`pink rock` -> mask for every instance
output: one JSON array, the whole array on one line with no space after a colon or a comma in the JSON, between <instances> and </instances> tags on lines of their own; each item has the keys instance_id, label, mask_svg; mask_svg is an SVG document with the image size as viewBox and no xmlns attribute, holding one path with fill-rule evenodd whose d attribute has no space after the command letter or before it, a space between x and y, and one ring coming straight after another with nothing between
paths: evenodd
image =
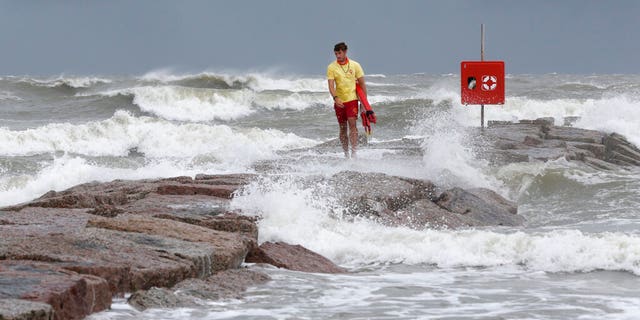
<instances>
[{"instance_id":1,"label":"pink rock","mask_svg":"<svg viewBox=\"0 0 640 320\"><path fill-rule=\"evenodd\" d=\"M0 281L3 285L0 289L0 299L19 299L45 303L50 305L54 311L52 319L82 319L91 313L101 311L110 307L111 301L111 292L107 283L104 279L89 275L78 274L55 265L30 261L0 261ZM0 309L0 319L4 318Z\"/></svg>"},{"instance_id":2,"label":"pink rock","mask_svg":"<svg viewBox=\"0 0 640 320\"><path fill-rule=\"evenodd\" d=\"M326 258L299 245L292 245L281 242L266 242L248 253L245 261L253 263L265 263L273 265L277 267L298 271L321 273L346 273L346 269L339 267Z\"/></svg>"}]
</instances>

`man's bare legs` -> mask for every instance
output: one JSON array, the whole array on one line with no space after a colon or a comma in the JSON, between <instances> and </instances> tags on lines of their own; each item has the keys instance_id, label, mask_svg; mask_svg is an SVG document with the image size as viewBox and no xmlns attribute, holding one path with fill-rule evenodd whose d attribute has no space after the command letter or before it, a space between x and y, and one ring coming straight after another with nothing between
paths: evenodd
<instances>
[{"instance_id":1,"label":"man's bare legs","mask_svg":"<svg viewBox=\"0 0 640 320\"><path fill-rule=\"evenodd\" d=\"M347 133L347 122L343 122L345 123L339 123L339 139L342 145L343 150L346 158L348 158L349 157L348 148L349 143Z\"/></svg>"},{"instance_id":2,"label":"man's bare legs","mask_svg":"<svg viewBox=\"0 0 640 320\"><path fill-rule=\"evenodd\" d=\"M357 122L357 118L348 118L347 120L349 128L349 138L351 146L351 158L354 159L356 158L356 152L358 139Z\"/></svg>"},{"instance_id":3,"label":"man's bare legs","mask_svg":"<svg viewBox=\"0 0 640 320\"><path fill-rule=\"evenodd\" d=\"M357 125L357 118L348 118L347 122L339 124L340 131L339 135L339 139L342 145L343 150L346 158L349 158L349 145L351 145L351 158L356 158L356 151L358 138Z\"/></svg>"}]
</instances>

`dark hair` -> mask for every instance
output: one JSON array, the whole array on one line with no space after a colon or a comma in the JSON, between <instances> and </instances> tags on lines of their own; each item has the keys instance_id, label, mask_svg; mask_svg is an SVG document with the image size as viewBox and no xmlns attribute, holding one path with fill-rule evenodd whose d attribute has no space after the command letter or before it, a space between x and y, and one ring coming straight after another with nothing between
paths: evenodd
<instances>
[{"instance_id":1,"label":"dark hair","mask_svg":"<svg viewBox=\"0 0 640 320\"><path fill-rule=\"evenodd\" d=\"M334 51L345 51L347 50L347 46L345 42L340 42L334 46Z\"/></svg>"}]
</instances>

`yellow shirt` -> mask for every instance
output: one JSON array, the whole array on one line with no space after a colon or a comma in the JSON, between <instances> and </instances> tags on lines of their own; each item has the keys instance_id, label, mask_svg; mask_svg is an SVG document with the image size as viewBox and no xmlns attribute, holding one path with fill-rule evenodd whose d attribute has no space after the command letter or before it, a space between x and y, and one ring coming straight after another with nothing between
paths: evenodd
<instances>
[{"instance_id":1,"label":"yellow shirt","mask_svg":"<svg viewBox=\"0 0 640 320\"><path fill-rule=\"evenodd\" d=\"M353 60L349 59L349 61L346 65L341 65L334 61L327 67L327 80L335 80L336 91L336 95L344 102L355 100L357 100L356 89L356 80L359 78L365 76L363 70L359 63Z\"/></svg>"}]
</instances>

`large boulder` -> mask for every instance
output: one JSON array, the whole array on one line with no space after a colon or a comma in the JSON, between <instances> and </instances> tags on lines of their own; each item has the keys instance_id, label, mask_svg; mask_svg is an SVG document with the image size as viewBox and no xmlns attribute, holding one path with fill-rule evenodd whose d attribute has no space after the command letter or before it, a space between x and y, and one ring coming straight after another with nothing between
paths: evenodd
<instances>
[{"instance_id":1,"label":"large boulder","mask_svg":"<svg viewBox=\"0 0 640 320\"><path fill-rule=\"evenodd\" d=\"M256 245L257 239L238 233L220 231L178 221L123 213L112 219L85 213L78 209L53 209L28 207L18 212L0 214L13 223L0 226L3 236L0 240L0 258L15 260L32 260L54 262L69 270L99 276L107 279L114 294L149 288L153 286L171 286L180 281L192 277L206 277L219 270L239 267L248 251Z\"/></svg>"},{"instance_id":2,"label":"large boulder","mask_svg":"<svg viewBox=\"0 0 640 320\"><path fill-rule=\"evenodd\" d=\"M0 264L0 295L0 308L0 319L62 319L82 319L91 313L107 309L111 303L111 292L107 283L104 279L95 276L79 274L52 264L29 261L12 261L2 260ZM38 303L19 302L15 299ZM48 309L43 303L49 305ZM11 305L7 301L12 301Z\"/></svg>"},{"instance_id":3,"label":"large boulder","mask_svg":"<svg viewBox=\"0 0 640 320\"><path fill-rule=\"evenodd\" d=\"M246 262L255 263L264 263L273 265L277 267L291 270L318 273L344 273L346 270L336 265L326 258L299 245L293 245L282 242L266 242L249 252L246 258Z\"/></svg>"},{"instance_id":4,"label":"large boulder","mask_svg":"<svg viewBox=\"0 0 640 320\"><path fill-rule=\"evenodd\" d=\"M170 289L153 287L148 290L141 290L132 294L127 302L138 310L143 310L149 308L168 308L187 307L201 305L203 301L207 301L225 299L236 299L241 298L242 294L248 287L260 284L270 280L269 276L263 273L245 268L232 269L219 272L205 279L186 279Z\"/></svg>"},{"instance_id":5,"label":"large boulder","mask_svg":"<svg viewBox=\"0 0 640 320\"><path fill-rule=\"evenodd\" d=\"M164 219L128 214L122 214L115 218L91 217L86 226L93 227L104 229L138 233L149 235L154 235L196 243L205 243L213 249L209 270L203 270L203 276L207 275L213 272L239 267L248 251L256 245L257 238L247 237L240 233L232 232L219 231L193 224L186 223L169 219Z\"/></svg>"},{"instance_id":6,"label":"large boulder","mask_svg":"<svg viewBox=\"0 0 640 320\"><path fill-rule=\"evenodd\" d=\"M54 319L53 309L50 304L20 299L8 299L0 298L0 319L7 320L49 320Z\"/></svg>"},{"instance_id":7,"label":"large boulder","mask_svg":"<svg viewBox=\"0 0 640 320\"><path fill-rule=\"evenodd\" d=\"M346 216L359 216L374 220L385 225L396 226L404 226L416 229L435 228L446 228L451 229L481 226L497 226L501 225L514 226L523 225L524 217L517 215L517 205L489 189L476 189L464 190L460 188L454 188L438 194L438 189L431 181L392 176L380 173L368 173L347 171L338 173L329 179L329 184L342 203Z\"/></svg>"},{"instance_id":8,"label":"large boulder","mask_svg":"<svg viewBox=\"0 0 640 320\"><path fill-rule=\"evenodd\" d=\"M4 208L3 210L17 211L25 207L70 208L93 208L105 205L119 206L129 204L145 198L150 194L186 196L192 196L199 195L224 199L230 199L236 190L250 181L255 176L248 174L239 174L235 175L197 175L195 179L188 177L178 177L161 179L135 180L116 180L109 182L92 182L79 185L60 192L52 191L48 192L39 198L29 202Z\"/></svg>"},{"instance_id":9,"label":"large boulder","mask_svg":"<svg viewBox=\"0 0 640 320\"><path fill-rule=\"evenodd\" d=\"M193 297L186 295L177 294L175 290L159 287L152 287L146 290L140 290L133 293L127 300L128 304L140 311L150 308L176 308L193 307L199 305L198 301Z\"/></svg>"},{"instance_id":10,"label":"large boulder","mask_svg":"<svg viewBox=\"0 0 640 320\"><path fill-rule=\"evenodd\" d=\"M525 219L521 216L517 215L516 205L491 190L482 188L466 190L459 188L452 188L442 193L435 202L438 206L458 215L466 224L476 226L515 226L522 225Z\"/></svg>"},{"instance_id":11,"label":"large boulder","mask_svg":"<svg viewBox=\"0 0 640 320\"><path fill-rule=\"evenodd\" d=\"M408 227L414 229L455 229L474 226L474 224L462 215L452 213L439 206L434 202L428 199L418 199L405 207L397 211L383 210L378 216L374 218L376 221L385 225L396 227Z\"/></svg>"}]
</instances>

